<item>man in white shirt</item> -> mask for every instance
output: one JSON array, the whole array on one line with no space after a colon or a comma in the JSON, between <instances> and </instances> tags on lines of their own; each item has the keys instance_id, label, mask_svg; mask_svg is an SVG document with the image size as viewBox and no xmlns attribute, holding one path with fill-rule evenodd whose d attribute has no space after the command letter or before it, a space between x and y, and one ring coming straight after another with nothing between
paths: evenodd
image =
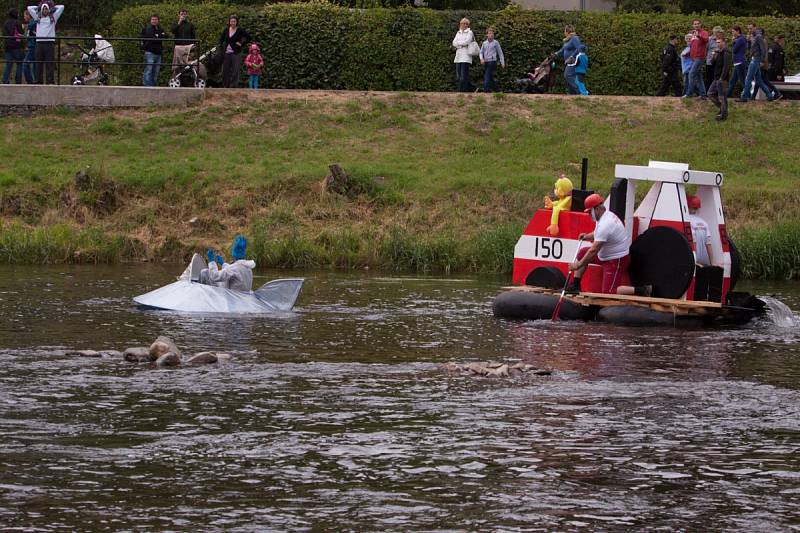
<instances>
[{"instance_id":1,"label":"man in white shirt","mask_svg":"<svg viewBox=\"0 0 800 533\"><path fill-rule=\"evenodd\" d=\"M708 225L701 217L696 214L701 205L699 197L692 195L687 195L687 203L689 210L689 220L691 227L692 237L696 245L695 258L697 265L705 267L708 266L714 266L713 257L713 252L711 244L711 238Z\"/></svg>"},{"instance_id":2,"label":"man in white shirt","mask_svg":"<svg viewBox=\"0 0 800 533\"><path fill-rule=\"evenodd\" d=\"M589 263L602 265L603 275L601 292L607 294L616 294L649 296L652 290L652 286L631 287L628 271L630 261L628 237L624 225L614 213L606 210L603 204L604 200L599 194L592 194L584 200L585 212L589 213L596 225L595 230L587 234L580 234L581 238L593 242L591 246L583 248L578 252L577 260L569 265L569 270L574 272L574 277L571 285L566 288L569 293L580 293L580 280Z\"/></svg>"}]
</instances>

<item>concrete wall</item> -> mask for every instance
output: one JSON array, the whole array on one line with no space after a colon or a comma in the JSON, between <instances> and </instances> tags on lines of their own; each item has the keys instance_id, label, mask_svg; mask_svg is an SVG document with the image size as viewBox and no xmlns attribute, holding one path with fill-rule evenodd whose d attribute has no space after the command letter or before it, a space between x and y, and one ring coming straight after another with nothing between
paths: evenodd
<instances>
[{"instance_id":1,"label":"concrete wall","mask_svg":"<svg viewBox=\"0 0 800 533\"><path fill-rule=\"evenodd\" d=\"M184 88L134 87L98 86L52 86L30 85L0 85L0 106L62 106L85 107L131 107L184 105L189 102L202 100L204 94L204 89Z\"/></svg>"},{"instance_id":2,"label":"concrete wall","mask_svg":"<svg viewBox=\"0 0 800 533\"><path fill-rule=\"evenodd\" d=\"M572 11L582 10L589 11L612 11L615 7L617 3L613 0L516 0L516 2L526 9L549 10Z\"/></svg>"}]
</instances>

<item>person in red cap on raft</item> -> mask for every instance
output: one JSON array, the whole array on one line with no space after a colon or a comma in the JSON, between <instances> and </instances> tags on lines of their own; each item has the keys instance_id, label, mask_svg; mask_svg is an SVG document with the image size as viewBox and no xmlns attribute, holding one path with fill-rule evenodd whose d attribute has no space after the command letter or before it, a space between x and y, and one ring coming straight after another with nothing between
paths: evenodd
<instances>
[{"instance_id":1,"label":"person in red cap on raft","mask_svg":"<svg viewBox=\"0 0 800 533\"><path fill-rule=\"evenodd\" d=\"M689 220L691 227L693 240L696 244L696 262L700 267L715 266L713 250L711 244L711 239L708 224L697 214L701 206L701 202L700 198L694 195L687 195L687 204L689 212Z\"/></svg>"},{"instance_id":2,"label":"person in red cap on raft","mask_svg":"<svg viewBox=\"0 0 800 533\"><path fill-rule=\"evenodd\" d=\"M649 285L637 287L631 285L628 270L630 262L628 235L623 223L614 212L605 209L603 197L598 194L592 194L585 199L584 204L585 210L596 224L594 232L579 235L581 240L593 241L590 247L581 248L575 262L569 264L568 269L574 273L573 279L566 289L568 293L579 294L581 278L590 263L601 265L603 274L601 292L607 294L650 296L653 288Z\"/></svg>"}]
</instances>

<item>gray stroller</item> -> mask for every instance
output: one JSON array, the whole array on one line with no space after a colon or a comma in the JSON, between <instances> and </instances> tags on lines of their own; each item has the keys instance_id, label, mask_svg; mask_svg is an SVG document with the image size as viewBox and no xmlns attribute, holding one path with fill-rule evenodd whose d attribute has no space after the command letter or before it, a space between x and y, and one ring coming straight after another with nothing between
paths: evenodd
<instances>
[{"instance_id":1,"label":"gray stroller","mask_svg":"<svg viewBox=\"0 0 800 533\"><path fill-rule=\"evenodd\" d=\"M172 74L167 86L175 88L182 87L188 87L205 88L207 84L207 80L208 76L206 66L202 63L217 50L215 47L198 57L194 58L197 48L196 44L181 46L176 46L177 58L176 64L173 67Z\"/></svg>"}]
</instances>

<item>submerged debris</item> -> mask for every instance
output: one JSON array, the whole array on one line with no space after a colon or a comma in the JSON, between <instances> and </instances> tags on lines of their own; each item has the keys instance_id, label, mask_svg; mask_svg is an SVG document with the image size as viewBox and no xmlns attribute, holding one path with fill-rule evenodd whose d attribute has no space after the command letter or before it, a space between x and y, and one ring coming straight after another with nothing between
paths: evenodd
<instances>
[{"instance_id":1,"label":"submerged debris","mask_svg":"<svg viewBox=\"0 0 800 533\"><path fill-rule=\"evenodd\" d=\"M185 363L189 365L212 364L217 362L218 358L216 354L212 352L207 352L198 353L188 358Z\"/></svg>"},{"instance_id":2,"label":"submerged debris","mask_svg":"<svg viewBox=\"0 0 800 533\"><path fill-rule=\"evenodd\" d=\"M548 369L541 369L529 364L519 362L511 364L492 361L488 362L473 362L462 365L451 361L441 365L440 369L450 374L462 374L486 377L513 377L528 374L543 376L551 375L552 371Z\"/></svg>"},{"instance_id":3,"label":"submerged debris","mask_svg":"<svg viewBox=\"0 0 800 533\"><path fill-rule=\"evenodd\" d=\"M156 366L161 367L170 366L179 366L181 363L181 359L179 355L175 353L170 351L160 356L156 361Z\"/></svg>"},{"instance_id":4,"label":"submerged debris","mask_svg":"<svg viewBox=\"0 0 800 533\"><path fill-rule=\"evenodd\" d=\"M132 347L126 349L123 353L123 357L126 361L131 362L148 362L155 361L155 359L151 359L149 347Z\"/></svg>"},{"instance_id":5,"label":"submerged debris","mask_svg":"<svg viewBox=\"0 0 800 533\"><path fill-rule=\"evenodd\" d=\"M204 351L184 358L181 351L170 337L160 336L148 347L133 347L126 349L122 355L126 361L136 363L155 363L155 367L173 367L185 365L192 366L217 363L229 359L231 355Z\"/></svg>"},{"instance_id":6,"label":"submerged debris","mask_svg":"<svg viewBox=\"0 0 800 533\"><path fill-rule=\"evenodd\" d=\"M181 351L170 337L160 336L149 346L129 347L122 352L114 350L104 350L100 351L90 350L68 350L63 353L69 356L93 358L121 358L130 363L147 363L155 367L197 366L220 363L231 359L231 354L205 351L184 357Z\"/></svg>"},{"instance_id":7,"label":"submerged debris","mask_svg":"<svg viewBox=\"0 0 800 533\"><path fill-rule=\"evenodd\" d=\"M181 352L170 338L165 336L160 336L150 345L149 351L151 358L157 359L166 354L172 352L180 358Z\"/></svg>"},{"instance_id":8,"label":"submerged debris","mask_svg":"<svg viewBox=\"0 0 800 533\"><path fill-rule=\"evenodd\" d=\"M68 356L82 357L93 358L113 358L122 356L122 352L114 350L103 350L99 351L93 350L69 350L63 353Z\"/></svg>"}]
</instances>

